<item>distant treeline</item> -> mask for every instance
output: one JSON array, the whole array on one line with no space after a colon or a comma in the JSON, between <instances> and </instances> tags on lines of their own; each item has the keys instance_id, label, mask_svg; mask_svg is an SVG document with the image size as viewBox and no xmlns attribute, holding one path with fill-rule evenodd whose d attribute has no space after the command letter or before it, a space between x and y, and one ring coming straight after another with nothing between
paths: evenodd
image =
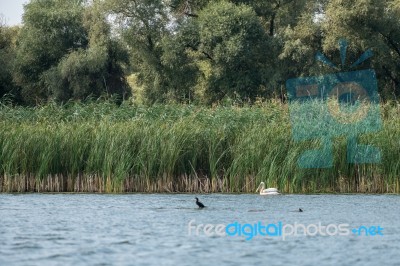
<instances>
[{"instance_id":1,"label":"distant treeline","mask_svg":"<svg viewBox=\"0 0 400 266\"><path fill-rule=\"evenodd\" d=\"M376 70L382 100L396 99L400 94L400 1L396 0L231 0L102 0L98 1L80 0L31 0L25 7L22 26L7 27L0 22L0 96L20 104L35 105L50 101L62 102L103 97L115 97L122 100L130 98L147 103L161 102L189 102L210 104L228 99L236 101L253 102L259 98L285 97L285 82L288 78L319 75L336 71L315 61L315 52L320 51L344 71L371 68ZM374 57L354 69L349 67L368 48L373 49ZM339 39L346 39L349 43L347 62L342 66L338 45Z\"/></svg>"}]
</instances>

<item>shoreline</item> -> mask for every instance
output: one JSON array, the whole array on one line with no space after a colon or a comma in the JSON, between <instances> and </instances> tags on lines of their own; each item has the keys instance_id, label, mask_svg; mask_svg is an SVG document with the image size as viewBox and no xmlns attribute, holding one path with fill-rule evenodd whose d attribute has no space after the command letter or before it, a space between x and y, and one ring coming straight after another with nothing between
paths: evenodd
<instances>
[{"instance_id":1,"label":"shoreline","mask_svg":"<svg viewBox=\"0 0 400 266\"><path fill-rule=\"evenodd\" d=\"M88 192L0 192L0 195L105 195L103 196L112 195L120 196L139 195L204 195L222 195L226 196L231 195L251 195L258 196L264 198L269 198L277 196L298 196L296 195L309 196L325 195L340 196L360 195L371 196L400 196L400 193L360 193L344 193L336 192L338 193L331 192L333 193L328 192L324 193L323 192L317 193L283 193L279 195L271 196L263 196L256 193L206 193L172 192L170 193L166 192L162 193L146 192L134 192L112 193Z\"/></svg>"},{"instance_id":2,"label":"shoreline","mask_svg":"<svg viewBox=\"0 0 400 266\"><path fill-rule=\"evenodd\" d=\"M250 181L240 189L234 188L229 190L229 180L222 178L198 178L191 176L185 176L178 178L149 179L136 177L126 178L119 181L109 177L102 177L98 175L83 175L74 176L52 175L41 179L32 175L28 176L21 175L7 176L0 176L0 193L48 193L52 194L56 193L113 194L219 194L253 194L257 187L257 183L254 178L245 178ZM282 187L277 187L282 194L400 194L400 187L399 183L390 185L379 179L369 180L365 178L360 178L357 184L348 182L337 183L330 186L324 187L323 182L317 184L310 182L305 182L300 185L301 189L295 189L289 182Z\"/></svg>"}]
</instances>

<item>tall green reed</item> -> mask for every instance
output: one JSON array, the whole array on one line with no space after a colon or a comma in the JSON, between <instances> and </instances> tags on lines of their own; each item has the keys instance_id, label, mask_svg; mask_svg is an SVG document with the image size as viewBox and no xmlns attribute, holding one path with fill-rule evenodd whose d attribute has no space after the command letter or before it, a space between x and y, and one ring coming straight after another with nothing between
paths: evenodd
<instances>
[{"instance_id":1,"label":"tall green reed","mask_svg":"<svg viewBox=\"0 0 400 266\"><path fill-rule=\"evenodd\" d=\"M219 106L211 108L187 105L162 105L147 107L125 104L118 106L111 103L69 104L62 106L50 104L42 107L31 108L0 106L0 191L7 192L41 191L46 192L253 192L262 180L269 186L276 186L283 192L293 193L338 192L380 192L399 193L400 164L398 158L400 151L400 108L395 105L382 105L383 128L379 133L360 136L360 141L379 147L382 151L383 159L381 164L354 165L346 163L346 138L340 137L333 139L334 165L330 169L301 169L296 165L300 152L320 145L319 139L300 142L293 141L287 105L269 101L256 106L230 107Z\"/></svg>"}]
</instances>

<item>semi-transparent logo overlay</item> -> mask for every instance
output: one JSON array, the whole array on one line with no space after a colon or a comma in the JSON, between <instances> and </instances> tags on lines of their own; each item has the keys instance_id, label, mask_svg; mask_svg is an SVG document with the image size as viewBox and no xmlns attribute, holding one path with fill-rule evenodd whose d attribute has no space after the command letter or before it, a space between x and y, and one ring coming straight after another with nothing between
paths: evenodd
<instances>
[{"instance_id":1,"label":"semi-transparent logo overlay","mask_svg":"<svg viewBox=\"0 0 400 266\"><path fill-rule=\"evenodd\" d=\"M248 241L258 237L264 237L279 238L284 241L291 237L308 236L344 236L367 237L378 237L384 235L384 228L379 225L373 226L366 226L364 225L353 227L348 224L329 224L325 225L320 222L316 224L304 224L298 223L290 224L286 224L282 222L272 223L266 223L262 221L259 221L255 223L245 223L235 222L228 224L197 224L195 220L191 220L188 224L188 236L195 236L220 237L241 237Z\"/></svg>"},{"instance_id":2,"label":"semi-transparent logo overlay","mask_svg":"<svg viewBox=\"0 0 400 266\"><path fill-rule=\"evenodd\" d=\"M288 80L286 84L289 98L289 109L293 135L293 139L298 142L319 140L318 145L312 149L304 151L298 159L299 168L329 168L333 166L333 137L347 137L347 162L356 164L375 163L381 163L381 151L376 147L360 142L360 136L369 133L376 133L382 128L376 75L373 69L346 72L341 72L315 77L303 77ZM343 39L340 43L342 70L346 63L347 43ZM349 68L354 68L372 56L372 51L368 50L355 62ZM335 69L340 69L331 62L322 54L318 52L316 59Z\"/></svg>"}]
</instances>

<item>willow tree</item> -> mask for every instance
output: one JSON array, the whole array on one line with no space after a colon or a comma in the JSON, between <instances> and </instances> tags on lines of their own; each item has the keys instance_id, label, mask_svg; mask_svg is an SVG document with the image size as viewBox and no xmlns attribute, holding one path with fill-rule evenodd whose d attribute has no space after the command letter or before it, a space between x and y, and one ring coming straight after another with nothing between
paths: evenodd
<instances>
[{"instance_id":1,"label":"willow tree","mask_svg":"<svg viewBox=\"0 0 400 266\"><path fill-rule=\"evenodd\" d=\"M135 1L125 0L108 0L103 2L105 7L115 20L116 30L122 38L130 53L131 65L132 72L136 75L137 79L136 85L143 87L145 99L149 103L170 101L171 100L180 102L192 100L192 91L191 89L196 81L192 76L193 71L191 67L187 67L184 57L174 57L181 49L172 42L176 22L171 10L173 7L171 2L160 0L139 0Z\"/></svg>"},{"instance_id":2,"label":"willow tree","mask_svg":"<svg viewBox=\"0 0 400 266\"><path fill-rule=\"evenodd\" d=\"M271 71L274 57L271 45L271 38L268 37L255 12L250 6L244 5L236 5L232 3L223 1L210 4L200 12L197 20L193 22L196 27L192 28L198 33L198 42L195 47L191 47L197 54L197 59L209 68L203 68L203 77L205 78L206 96L212 101L220 100L225 97L235 98L239 98L243 100L253 100L264 93L262 85L266 83L269 71Z\"/></svg>"},{"instance_id":3,"label":"willow tree","mask_svg":"<svg viewBox=\"0 0 400 266\"><path fill-rule=\"evenodd\" d=\"M104 16L90 16L93 6L89 6L83 0L33 0L25 6L25 12L23 18L23 25L18 40L14 75L14 79L22 89L22 95L26 102L32 104L54 98L61 101L72 99L83 99L91 95L99 96L104 93L115 92L121 95L124 91L124 81L121 69L120 54L116 49L110 37L109 30ZM98 35L102 35L96 40L102 39L99 43L93 39Z\"/></svg>"},{"instance_id":4,"label":"willow tree","mask_svg":"<svg viewBox=\"0 0 400 266\"><path fill-rule=\"evenodd\" d=\"M259 49L254 55L253 59L257 68L255 72L251 67L247 69L255 74L251 79L259 85L258 92L251 88L252 93L247 92L243 89L234 88L235 94L241 98L248 98L253 99L257 96L270 97L272 93L277 94L281 94L282 86L287 78L293 74L292 70L293 62L284 57L280 58L284 45L286 29L297 25L302 16L308 8L307 0L242 0L220 1L199 1L173 0L174 12L186 17L184 19L180 18L179 22L184 26L179 29L183 29L184 33L179 33L185 37L180 38L179 42L187 42L189 37L193 38L188 43L188 47L193 49L193 44L201 46L200 36L193 37L194 33L200 34L208 28L211 37L215 28L215 35L221 27L227 29L219 38L223 47L225 41L234 37L238 28L243 28L242 32L248 30L247 26L252 23L252 27L258 31L255 36L260 40L246 40L254 43L263 42L263 49ZM212 89L209 87L217 85L209 82L211 76L218 68L211 59L206 56L200 46L192 50L198 52L195 61L200 67L201 73L197 86L205 91L205 96L213 101L226 95L231 96L233 95L222 91L218 91L218 86ZM240 18L246 22L240 25L236 23L238 12L240 8L245 8L253 15ZM230 17L231 21L224 22L221 16ZM207 18L209 26L205 26L203 22ZM237 27L233 31L228 32L231 26ZM226 6L230 6L231 10L227 12ZM255 44L253 47L253 53L257 49ZM240 46L240 41L233 45ZM211 9L220 10L220 12L215 12ZM221 62L221 66L228 63ZM226 78L230 75L227 71ZM212 93L214 90L218 95ZM243 63L242 67L247 67Z\"/></svg>"}]
</instances>

